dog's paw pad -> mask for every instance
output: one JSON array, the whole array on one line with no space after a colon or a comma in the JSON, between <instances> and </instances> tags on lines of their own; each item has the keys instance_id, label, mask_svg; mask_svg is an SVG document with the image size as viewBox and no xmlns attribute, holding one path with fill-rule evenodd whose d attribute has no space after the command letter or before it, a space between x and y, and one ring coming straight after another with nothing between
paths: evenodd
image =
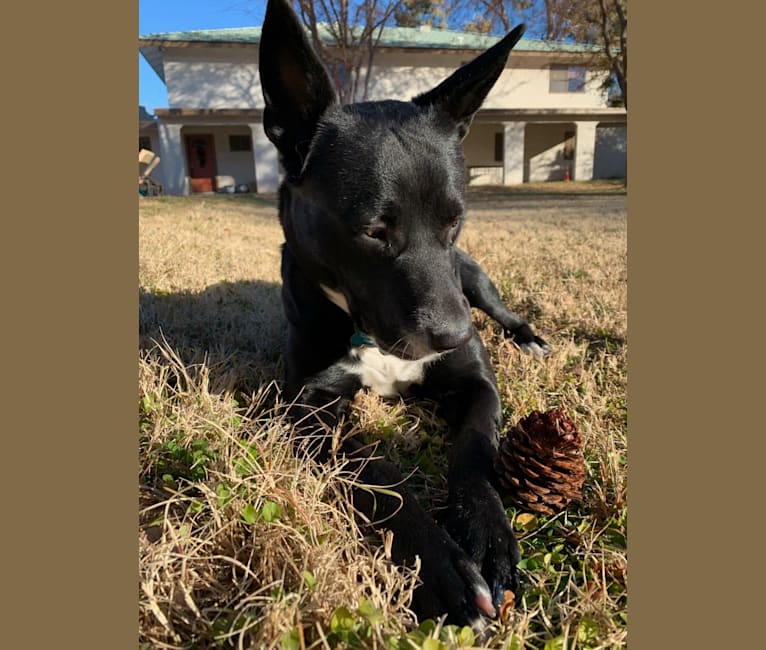
<instances>
[{"instance_id":1,"label":"dog's paw pad","mask_svg":"<svg viewBox=\"0 0 766 650\"><path fill-rule=\"evenodd\" d=\"M536 342L530 342L528 343L523 343L519 346L522 351L533 356L540 358L544 358L548 356L552 353L552 348L547 344L540 345Z\"/></svg>"},{"instance_id":2,"label":"dog's paw pad","mask_svg":"<svg viewBox=\"0 0 766 650\"><path fill-rule=\"evenodd\" d=\"M480 611L491 618L495 617L497 613L495 608L492 602L492 598L488 590L480 586L477 590L475 602Z\"/></svg>"}]
</instances>

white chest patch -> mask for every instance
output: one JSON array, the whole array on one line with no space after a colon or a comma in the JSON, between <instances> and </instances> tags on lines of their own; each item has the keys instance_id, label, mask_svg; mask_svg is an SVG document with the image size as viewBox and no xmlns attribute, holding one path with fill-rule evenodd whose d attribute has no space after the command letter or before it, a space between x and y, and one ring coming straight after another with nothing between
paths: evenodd
<instances>
[{"instance_id":1,"label":"white chest patch","mask_svg":"<svg viewBox=\"0 0 766 650\"><path fill-rule=\"evenodd\" d=\"M433 353L417 360L406 360L390 355L382 353L379 348L372 346L352 347L349 353L350 361L342 364L345 370L358 376L363 386L371 389L383 397L393 397L403 394L410 385L422 383L427 365L440 357L443 353ZM320 285L326 296L346 313L350 313L348 302L343 294L324 285Z\"/></svg>"},{"instance_id":2,"label":"white chest patch","mask_svg":"<svg viewBox=\"0 0 766 650\"><path fill-rule=\"evenodd\" d=\"M410 385L422 383L427 365L440 357L442 353L434 353L417 360L404 360L392 355L384 354L376 347L363 346L352 348L349 355L354 362L344 363L344 369L358 376L363 386L371 389L383 397L394 397L405 392Z\"/></svg>"}]
</instances>

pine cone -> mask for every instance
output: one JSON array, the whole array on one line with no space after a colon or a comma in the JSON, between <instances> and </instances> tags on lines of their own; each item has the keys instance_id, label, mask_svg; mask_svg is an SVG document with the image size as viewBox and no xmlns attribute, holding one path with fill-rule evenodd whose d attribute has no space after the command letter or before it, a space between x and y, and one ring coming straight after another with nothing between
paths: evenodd
<instances>
[{"instance_id":1,"label":"pine cone","mask_svg":"<svg viewBox=\"0 0 766 650\"><path fill-rule=\"evenodd\" d=\"M555 514L564 510L571 501L579 500L585 472L581 435L570 418L560 409L544 412L534 411L509 430L500 442L495 467L499 483L502 489L501 496L507 497L518 509L545 514Z\"/></svg>"}]
</instances>

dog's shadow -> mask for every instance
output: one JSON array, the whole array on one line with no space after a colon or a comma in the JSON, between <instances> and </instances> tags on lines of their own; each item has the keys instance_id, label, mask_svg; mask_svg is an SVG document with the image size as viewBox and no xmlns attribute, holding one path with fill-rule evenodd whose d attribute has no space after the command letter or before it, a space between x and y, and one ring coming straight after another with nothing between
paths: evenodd
<instances>
[{"instance_id":1,"label":"dog's shadow","mask_svg":"<svg viewBox=\"0 0 766 650\"><path fill-rule=\"evenodd\" d=\"M209 368L211 389L214 385L218 392L225 390L249 393L265 382L269 382L282 377L282 358L285 342L286 322L280 297L281 283L261 281L237 281L211 285L200 291L168 292L139 288L139 347L142 353L151 354L162 347L172 351L186 367L203 363Z\"/></svg>"}]
</instances>

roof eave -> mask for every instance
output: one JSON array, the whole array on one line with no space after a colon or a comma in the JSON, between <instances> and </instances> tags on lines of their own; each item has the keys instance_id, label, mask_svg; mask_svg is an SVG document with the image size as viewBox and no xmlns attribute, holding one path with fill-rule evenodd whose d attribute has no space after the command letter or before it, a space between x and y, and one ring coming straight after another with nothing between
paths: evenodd
<instances>
[{"instance_id":1,"label":"roof eave","mask_svg":"<svg viewBox=\"0 0 766 650\"><path fill-rule=\"evenodd\" d=\"M207 48L211 47L226 48L235 48L239 47L250 48L259 46L260 40L256 38L245 40L179 39L170 39L150 37L143 38L139 39L139 47L142 51L156 49L160 54L163 48ZM574 48L565 44L561 47L554 44L543 46L525 48L525 43L522 39L514 50L514 56L524 55L537 56L561 56L580 57L591 56L600 50L592 47ZM395 52L421 52L440 53L477 54L482 52L487 48L483 47L441 45L431 46L420 44L411 44L403 43L387 44L381 43L378 47L383 50ZM150 63L164 81L164 75L150 62ZM328 43L328 47L332 47L332 43Z\"/></svg>"},{"instance_id":2,"label":"roof eave","mask_svg":"<svg viewBox=\"0 0 766 650\"><path fill-rule=\"evenodd\" d=\"M162 47L158 44L147 44L146 45L140 44L139 49L140 53L162 81L165 83L164 66L164 58L162 52Z\"/></svg>"}]
</instances>

